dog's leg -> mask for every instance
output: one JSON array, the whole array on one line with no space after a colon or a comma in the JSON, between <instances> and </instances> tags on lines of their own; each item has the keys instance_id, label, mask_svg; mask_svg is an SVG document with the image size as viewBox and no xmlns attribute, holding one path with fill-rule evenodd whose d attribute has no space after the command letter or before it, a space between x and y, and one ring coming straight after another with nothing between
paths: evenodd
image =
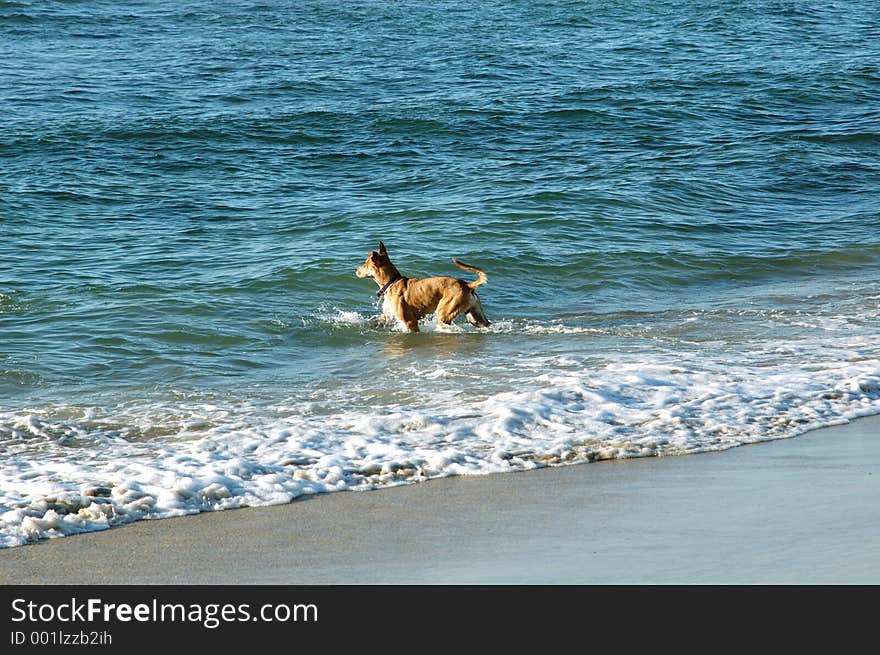
<instances>
[{"instance_id":1,"label":"dog's leg","mask_svg":"<svg viewBox=\"0 0 880 655\"><path fill-rule=\"evenodd\" d=\"M478 297L474 293L473 301L469 310L466 314L466 318L470 324L479 327L490 327L491 324L485 315L482 305Z\"/></svg>"},{"instance_id":2,"label":"dog's leg","mask_svg":"<svg viewBox=\"0 0 880 655\"><path fill-rule=\"evenodd\" d=\"M481 327L485 328L490 327L491 324L486 317L482 314L478 315L473 311L466 313L466 318L468 322L472 325L476 327Z\"/></svg>"},{"instance_id":3,"label":"dog's leg","mask_svg":"<svg viewBox=\"0 0 880 655\"><path fill-rule=\"evenodd\" d=\"M398 316L410 332L416 333L420 331L418 317L410 310L406 307L401 307Z\"/></svg>"},{"instance_id":4,"label":"dog's leg","mask_svg":"<svg viewBox=\"0 0 880 655\"><path fill-rule=\"evenodd\" d=\"M450 325L455 318L464 310L458 298L444 298L439 303L435 311L438 323L445 325Z\"/></svg>"},{"instance_id":5,"label":"dog's leg","mask_svg":"<svg viewBox=\"0 0 880 655\"><path fill-rule=\"evenodd\" d=\"M410 332L419 332L418 317L403 301L399 296L389 303L390 314L395 318L392 319L403 323Z\"/></svg>"}]
</instances>

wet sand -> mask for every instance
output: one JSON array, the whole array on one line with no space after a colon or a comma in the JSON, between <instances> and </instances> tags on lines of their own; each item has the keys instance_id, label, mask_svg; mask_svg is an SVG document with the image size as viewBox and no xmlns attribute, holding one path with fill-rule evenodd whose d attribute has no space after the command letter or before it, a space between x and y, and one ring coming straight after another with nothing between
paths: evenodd
<instances>
[{"instance_id":1,"label":"wet sand","mask_svg":"<svg viewBox=\"0 0 880 655\"><path fill-rule=\"evenodd\" d=\"M880 417L872 417L781 441L740 447L721 453L576 465L514 474L449 478L377 491L332 493L283 506L242 509L152 521L0 551L0 581L6 584L357 584L529 583L622 584L880 583Z\"/></svg>"}]
</instances>

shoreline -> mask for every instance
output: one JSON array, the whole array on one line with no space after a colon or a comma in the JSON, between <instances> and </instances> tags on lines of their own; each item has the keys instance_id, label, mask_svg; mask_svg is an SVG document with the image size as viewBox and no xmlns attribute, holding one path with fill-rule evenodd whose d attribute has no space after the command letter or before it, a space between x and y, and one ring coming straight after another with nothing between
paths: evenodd
<instances>
[{"instance_id":1,"label":"shoreline","mask_svg":"<svg viewBox=\"0 0 880 655\"><path fill-rule=\"evenodd\" d=\"M736 447L719 453L609 461L482 476L459 476L365 492L356 491L322 494L285 505L226 510L182 517L152 520L0 550L0 579L5 584L758 584L880 584L880 452L880 415L780 440Z\"/></svg>"}]
</instances>

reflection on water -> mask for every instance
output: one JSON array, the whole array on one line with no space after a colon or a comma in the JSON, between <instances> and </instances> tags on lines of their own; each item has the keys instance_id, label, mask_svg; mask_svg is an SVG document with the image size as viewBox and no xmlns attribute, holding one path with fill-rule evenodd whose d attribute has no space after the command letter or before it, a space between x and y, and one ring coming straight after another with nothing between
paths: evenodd
<instances>
[{"instance_id":1,"label":"reflection on water","mask_svg":"<svg viewBox=\"0 0 880 655\"><path fill-rule=\"evenodd\" d=\"M419 333L393 333L386 336L381 343L380 357L392 360L408 357L431 359L447 357L454 355L471 355L486 349L488 334L479 332L468 333L454 332L421 332Z\"/></svg>"}]
</instances>

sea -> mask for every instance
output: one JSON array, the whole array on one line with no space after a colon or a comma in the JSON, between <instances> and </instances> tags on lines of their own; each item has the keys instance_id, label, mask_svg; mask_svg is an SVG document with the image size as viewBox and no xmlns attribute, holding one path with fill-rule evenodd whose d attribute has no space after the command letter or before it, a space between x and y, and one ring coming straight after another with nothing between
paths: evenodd
<instances>
[{"instance_id":1,"label":"sea","mask_svg":"<svg viewBox=\"0 0 880 655\"><path fill-rule=\"evenodd\" d=\"M372 490L447 476L505 474L542 467L645 457L687 456L797 436L810 430L880 413L880 2L786 1L398 0L0 0L0 547L12 547L137 521L249 506L274 505L325 492ZM376 284L353 273L381 240L403 276L474 276L453 266L453 256L485 270L489 281L479 291L491 328L425 319L418 334L377 323Z\"/></svg>"}]
</instances>

